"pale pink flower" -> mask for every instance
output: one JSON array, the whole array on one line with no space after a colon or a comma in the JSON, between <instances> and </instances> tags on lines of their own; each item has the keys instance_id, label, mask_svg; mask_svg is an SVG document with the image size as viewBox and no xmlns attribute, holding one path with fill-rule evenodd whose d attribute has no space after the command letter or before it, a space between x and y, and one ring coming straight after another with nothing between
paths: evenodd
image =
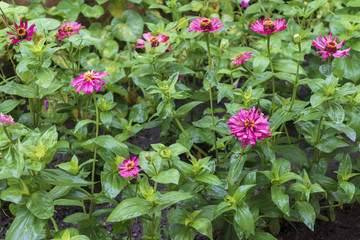
<instances>
[{"instance_id":1,"label":"pale pink flower","mask_svg":"<svg viewBox=\"0 0 360 240\"><path fill-rule=\"evenodd\" d=\"M336 58L339 58L345 55L349 56L348 52L352 49L350 48L344 50L340 50L338 49L342 47L345 40L337 44L337 37L336 35L333 42L332 37L332 31L328 37L320 35L321 39L320 38L316 38L316 40L313 40L313 45L318 49L324 50L316 52L319 54L324 54L322 57L324 61L327 57L332 56Z\"/></svg>"},{"instance_id":2,"label":"pale pink flower","mask_svg":"<svg viewBox=\"0 0 360 240\"><path fill-rule=\"evenodd\" d=\"M270 128L269 126L268 117L264 118L264 113L259 114L259 109L255 112L256 108L252 107L249 111L241 109L236 115L230 117L228 121L228 125L230 126L231 130L231 134L237 137L239 141L242 141L242 147L246 147L249 142L251 146L252 145L256 145L256 139L262 140L271 136Z\"/></svg>"},{"instance_id":3,"label":"pale pink flower","mask_svg":"<svg viewBox=\"0 0 360 240\"><path fill-rule=\"evenodd\" d=\"M119 168L122 169L119 173L121 176L126 178L130 177L134 176L133 177L137 178L137 173L141 172L140 171L140 169L136 166L139 166L139 159L135 157L132 157L134 158L124 160L122 165L119 165Z\"/></svg>"},{"instance_id":4,"label":"pale pink flower","mask_svg":"<svg viewBox=\"0 0 360 240\"><path fill-rule=\"evenodd\" d=\"M76 34L78 34L81 29L85 27L80 24L81 23L73 22L68 22L60 25L60 29L58 29L58 34L54 36L58 38L58 40L62 40Z\"/></svg>"},{"instance_id":5,"label":"pale pink flower","mask_svg":"<svg viewBox=\"0 0 360 240\"><path fill-rule=\"evenodd\" d=\"M248 8L249 6L249 4L250 0L243 0L241 3L241 7L244 8Z\"/></svg>"},{"instance_id":6,"label":"pale pink flower","mask_svg":"<svg viewBox=\"0 0 360 240\"><path fill-rule=\"evenodd\" d=\"M169 40L169 37L162 34L158 34L156 37L151 34L153 33L149 32L148 33L144 33L143 36L145 40L141 39L137 39L137 44L140 44L135 48L145 48L145 46L146 40L150 42L152 48L155 48L159 46L159 44L166 43L168 46L167 50L172 51L172 50L170 47L170 42L166 42Z\"/></svg>"},{"instance_id":7,"label":"pale pink flower","mask_svg":"<svg viewBox=\"0 0 360 240\"><path fill-rule=\"evenodd\" d=\"M211 32L209 33L215 33L213 32L218 31L225 26L221 25L223 22L218 20L218 18L211 19L204 17L200 18L196 18L195 20L190 23L190 27L188 31L191 32L191 31L195 31L195 33L198 31L202 32L207 31Z\"/></svg>"},{"instance_id":8,"label":"pale pink flower","mask_svg":"<svg viewBox=\"0 0 360 240\"><path fill-rule=\"evenodd\" d=\"M278 32L284 30L288 25L286 24L285 26L286 21L281 19L279 20L272 21L271 18L267 18L267 20L261 20L260 18L260 23L257 19L257 21L252 23L251 25L251 29L254 31L259 33L262 34L270 35L276 32Z\"/></svg>"},{"instance_id":9,"label":"pale pink flower","mask_svg":"<svg viewBox=\"0 0 360 240\"><path fill-rule=\"evenodd\" d=\"M78 93L82 90L83 92L88 94L93 93L93 92L94 87L98 92L102 89L101 85L105 85L107 88L107 86L103 80L99 79L110 75L108 73L96 72L95 73L92 69L90 72L90 70L80 75L71 82L71 86L76 87L76 92Z\"/></svg>"},{"instance_id":10,"label":"pale pink flower","mask_svg":"<svg viewBox=\"0 0 360 240\"><path fill-rule=\"evenodd\" d=\"M16 33L6 32L7 34L12 35L14 36L8 39L12 40L11 43L16 43L20 42L25 39L28 41L29 41L33 38L31 37L37 29L34 29L35 25L36 24L32 24L28 29L27 26L27 20L25 20L25 24L23 20L22 21L21 19L19 27L14 21L14 24Z\"/></svg>"},{"instance_id":11,"label":"pale pink flower","mask_svg":"<svg viewBox=\"0 0 360 240\"><path fill-rule=\"evenodd\" d=\"M9 115L5 115L2 113L0 113L0 120L3 125L8 126L11 124L16 124L16 122L14 122L12 117Z\"/></svg>"},{"instance_id":12,"label":"pale pink flower","mask_svg":"<svg viewBox=\"0 0 360 240\"><path fill-rule=\"evenodd\" d=\"M252 56L252 52L243 52L245 53L240 53L233 58L229 65L232 63L236 64L238 66L243 63L245 63L245 59L251 58Z\"/></svg>"}]
</instances>

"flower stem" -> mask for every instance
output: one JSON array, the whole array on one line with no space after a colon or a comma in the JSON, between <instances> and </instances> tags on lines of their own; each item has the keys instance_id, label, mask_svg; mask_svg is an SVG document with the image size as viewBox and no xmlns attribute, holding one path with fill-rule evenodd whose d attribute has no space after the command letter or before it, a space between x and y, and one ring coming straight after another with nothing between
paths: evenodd
<instances>
[{"instance_id":1,"label":"flower stem","mask_svg":"<svg viewBox=\"0 0 360 240\"><path fill-rule=\"evenodd\" d=\"M209 33L208 33L204 36L206 36L207 45L208 53L208 60L209 72L210 74L212 70L211 57L211 50L210 46ZM210 86L209 93L210 100L210 104L212 119L212 126L215 127L214 113L213 104L212 91L212 87L211 82L209 82ZM214 143L216 155L218 165L220 162L218 154L217 142L215 130L212 130L213 132Z\"/></svg>"},{"instance_id":2,"label":"flower stem","mask_svg":"<svg viewBox=\"0 0 360 240\"><path fill-rule=\"evenodd\" d=\"M139 196L138 195L138 180L139 179L135 178L136 182L136 188L135 197Z\"/></svg>"},{"instance_id":3,"label":"flower stem","mask_svg":"<svg viewBox=\"0 0 360 240\"><path fill-rule=\"evenodd\" d=\"M59 230L56 222L52 216L51 218L50 218L54 226L55 231L58 232Z\"/></svg>"},{"instance_id":4,"label":"flower stem","mask_svg":"<svg viewBox=\"0 0 360 240\"><path fill-rule=\"evenodd\" d=\"M321 126L323 119L323 117L321 117L319 121L319 122L317 130L317 134L316 143L315 145L319 143L321 136ZM316 161L318 161L320 156L320 149L319 151L316 147L315 151L315 155Z\"/></svg>"},{"instance_id":5,"label":"flower stem","mask_svg":"<svg viewBox=\"0 0 360 240\"><path fill-rule=\"evenodd\" d=\"M296 73L295 82L294 84L292 97L290 105L288 112L291 112L296 96L297 85L299 73L300 61L299 59L297 62L297 69ZM299 53L301 53L301 43L298 43L299 49Z\"/></svg>"},{"instance_id":6,"label":"flower stem","mask_svg":"<svg viewBox=\"0 0 360 240\"><path fill-rule=\"evenodd\" d=\"M91 190L91 197L92 195L91 202L89 212L89 220L91 217L94 205L94 191L95 185L94 187L95 174L96 160L97 148L97 144L95 144L94 149L94 154L92 166L92 175L91 179L92 183ZM93 98L95 106L96 116L96 135L95 140L98 136L99 132L99 124L98 126L99 120L99 114L96 97L95 90L93 93Z\"/></svg>"},{"instance_id":7,"label":"flower stem","mask_svg":"<svg viewBox=\"0 0 360 240\"><path fill-rule=\"evenodd\" d=\"M46 238L48 239L52 239L52 236L50 230L49 224L50 223L46 222L46 227L45 225L46 229Z\"/></svg>"},{"instance_id":8,"label":"flower stem","mask_svg":"<svg viewBox=\"0 0 360 240\"><path fill-rule=\"evenodd\" d=\"M267 46L268 56L269 60L272 73L272 89L273 93L272 102L272 115L274 114L275 108L275 83L274 70L271 57L270 52L270 35L267 35Z\"/></svg>"},{"instance_id":9,"label":"flower stem","mask_svg":"<svg viewBox=\"0 0 360 240\"><path fill-rule=\"evenodd\" d=\"M3 128L6 135L13 145L15 145L15 143L7 130L6 126L3 125Z\"/></svg>"}]
</instances>

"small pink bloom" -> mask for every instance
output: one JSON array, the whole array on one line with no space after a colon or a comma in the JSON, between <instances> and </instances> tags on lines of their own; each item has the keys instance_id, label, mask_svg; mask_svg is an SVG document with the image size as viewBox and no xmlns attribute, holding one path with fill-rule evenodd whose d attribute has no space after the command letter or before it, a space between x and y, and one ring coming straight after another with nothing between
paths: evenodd
<instances>
[{"instance_id":1,"label":"small pink bloom","mask_svg":"<svg viewBox=\"0 0 360 240\"><path fill-rule=\"evenodd\" d=\"M144 39L150 42L152 48L155 48L159 46L159 44L166 43L164 44L168 44L168 46L167 50L172 51L172 50L170 47L170 42L166 42L169 40L169 37L161 34L159 34L155 37L156 36L153 36L151 32L149 32L143 34ZM140 44L135 48L145 48L145 43L147 42L142 39L137 39L137 44Z\"/></svg>"},{"instance_id":2,"label":"small pink bloom","mask_svg":"<svg viewBox=\"0 0 360 240\"><path fill-rule=\"evenodd\" d=\"M60 25L60 29L58 30L58 34L54 36L58 38L58 40L62 40L76 34L78 34L81 29L85 27L80 24L81 23L73 22L68 22L64 24L62 24Z\"/></svg>"},{"instance_id":3,"label":"small pink bloom","mask_svg":"<svg viewBox=\"0 0 360 240\"><path fill-rule=\"evenodd\" d=\"M139 166L139 159L135 157L132 157L134 158L124 160L122 165L119 165L119 168L122 169L119 173L121 176L126 178L130 177L134 176L133 177L137 178L137 173L141 172L140 171L140 169L136 166Z\"/></svg>"},{"instance_id":4,"label":"small pink bloom","mask_svg":"<svg viewBox=\"0 0 360 240\"><path fill-rule=\"evenodd\" d=\"M257 19L257 21L252 23L251 25L251 29L254 31L259 33L262 34L270 35L276 32L278 32L284 30L288 25L286 24L285 26L286 21L281 19L279 20L272 21L270 18L267 18L267 20L261 20L260 18L260 23Z\"/></svg>"},{"instance_id":5,"label":"small pink bloom","mask_svg":"<svg viewBox=\"0 0 360 240\"><path fill-rule=\"evenodd\" d=\"M48 110L49 101L45 98L44 97L44 101L43 99L46 111Z\"/></svg>"},{"instance_id":6,"label":"small pink bloom","mask_svg":"<svg viewBox=\"0 0 360 240\"><path fill-rule=\"evenodd\" d=\"M349 56L348 52L352 49L350 48L344 50L340 50L338 49L342 47L345 40L344 40L338 44L337 41L337 37L336 35L333 42L332 37L332 31L328 37L320 35L321 39L320 38L316 38L316 40L313 40L313 45L318 49L324 50L316 52L319 54L324 54L322 57L324 61L327 57L332 56L336 58L339 58L345 55Z\"/></svg>"},{"instance_id":7,"label":"small pink bloom","mask_svg":"<svg viewBox=\"0 0 360 240\"><path fill-rule=\"evenodd\" d=\"M245 59L251 58L252 56L252 52L244 52L246 53L241 53L237 55L232 59L230 60L232 60L229 65L232 63L236 64L238 66L243 63L245 63Z\"/></svg>"},{"instance_id":8,"label":"small pink bloom","mask_svg":"<svg viewBox=\"0 0 360 240\"><path fill-rule=\"evenodd\" d=\"M8 126L11 124L16 124L16 122L14 122L12 117L9 115L5 115L1 113L0 114L0 120L3 125Z\"/></svg>"},{"instance_id":9,"label":"small pink bloom","mask_svg":"<svg viewBox=\"0 0 360 240\"><path fill-rule=\"evenodd\" d=\"M194 31L195 33L198 31L202 32L207 31L211 32L209 33L215 33L213 32L218 31L225 26L221 25L223 22L218 20L218 18L211 19L204 17L200 18L197 18L193 21L190 24L189 32Z\"/></svg>"},{"instance_id":10,"label":"small pink bloom","mask_svg":"<svg viewBox=\"0 0 360 240\"><path fill-rule=\"evenodd\" d=\"M262 140L271 136L270 128L269 126L268 117L264 118L264 113L259 114L259 109L255 112L256 108L252 107L249 111L240 109L237 115L231 116L228 122L229 127L230 125L231 131L231 135L235 135L239 140L243 142L242 147L246 147L249 142L251 146L252 145L256 145L256 139Z\"/></svg>"},{"instance_id":11,"label":"small pink bloom","mask_svg":"<svg viewBox=\"0 0 360 240\"><path fill-rule=\"evenodd\" d=\"M110 75L107 73L97 72L93 72L93 70L89 71L86 72L80 75L71 82L71 86L76 87L76 92L78 93L82 90L83 92L88 94L93 93L93 89L95 88L95 90L99 91L102 89L101 85L105 85L107 88L107 86L103 80L99 79Z\"/></svg>"},{"instance_id":12,"label":"small pink bloom","mask_svg":"<svg viewBox=\"0 0 360 240\"><path fill-rule=\"evenodd\" d=\"M19 27L15 22L14 24L16 33L6 32L7 34L12 35L14 36L8 39L12 40L11 43L18 43L25 39L25 40L29 41L33 38L31 37L37 29L34 29L35 25L36 24L32 24L28 29L27 26L27 20L25 20L25 24L23 20L22 21L21 19Z\"/></svg>"},{"instance_id":13,"label":"small pink bloom","mask_svg":"<svg viewBox=\"0 0 360 240\"><path fill-rule=\"evenodd\" d=\"M250 0L243 0L241 3L241 7L244 8L248 8L249 6L249 4Z\"/></svg>"}]
</instances>

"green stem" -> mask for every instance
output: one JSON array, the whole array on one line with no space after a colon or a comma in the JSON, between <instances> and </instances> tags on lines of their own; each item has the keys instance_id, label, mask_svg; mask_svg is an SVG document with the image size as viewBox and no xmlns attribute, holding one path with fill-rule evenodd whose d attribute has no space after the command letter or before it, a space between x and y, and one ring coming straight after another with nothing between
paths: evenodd
<instances>
[{"instance_id":1,"label":"green stem","mask_svg":"<svg viewBox=\"0 0 360 240\"><path fill-rule=\"evenodd\" d=\"M275 108L275 85L274 70L271 57L270 50L270 35L267 35L267 46L268 56L269 60L272 73L272 89L273 93L272 102L272 115L274 114Z\"/></svg>"},{"instance_id":2,"label":"green stem","mask_svg":"<svg viewBox=\"0 0 360 240\"><path fill-rule=\"evenodd\" d=\"M230 75L231 85L233 85L233 77L232 72L231 70Z\"/></svg>"},{"instance_id":3,"label":"green stem","mask_svg":"<svg viewBox=\"0 0 360 240\"><path fill-rule=\"evenodd\" d=\"M130 220L129 229L129 233L127 239L130 240L132 239L132 220Z\"/></svg>"},{"instance_id":4,"label":"green stem","mask_svg":"<svg viewBox=\"0 0 360 240\"><path fill-rule=\"evenodd\" d=\"M7 130L6 126L4 125L3 124L3 128L6 135L13 145L15 145L15 143Z\"/></svg>"},{"instance_id":5,"label":"green stem","mask_svg":"<svg viewBox=\"0 0 360 240\"><path fill-rule=\"evenodd\" d=\"M288 112L291 112L296 96L297 86L298 79L299 73L300 62L298 59L297 64L297 69L296 73L295 82L294 84L292 97L290 105ZM298 43L299 49L299 53L301 53L301 43Z\"/></svg>"},{"instance_id":6,"label":"green stem","mask_svg":"<svg viewBox=\"0 0 360 240\"><path fill-rule=\"evenodd\" d=\"M290 135L289 137L288 131L286 125L286 123L284 126L286 135L290 146L291 144Z\"/></svg>"},{"instance_id":7,"label":"green stem","mask_svg":"<svg viewBox=\"0 0 360 240\"><path fill-rule=\"evenodd\" d=\"M139 196L138 195L138 180L136 177L136 190L135 197Z\"/></svg>"},{"instance_id":8,"label":"green stem","mask_svg":"<svg viewBox=\"0 0 360 240\"><path fill-rule=\"evenodd\" d=\"M36 121L35 117L34 106L33 99L31 98L29 98L29 104L30 102L29 106L32 120L33 125L35 128L35 121Z\"/></svg>"},{"instance_id":9,"label":"green stem","mask_svg":"<svg viewBox=\"0 0 360 240\"><path fill-rule=\"evenodd\" d=\"M51 218L50 218L53 224L55 231L58 232L59 230L56 222L52 216Z\"/></svg>"},{"instance_id":10,"label":"green stem","mask_svg":"<svg viewBox=\"0 0 360 240\"><path fill-rule=\"evenodd\" d=\"M50 223L46 222L46 238L48 239L52 239L52 236L50 230L49 224Z\"/></svg>"},{"instance_id":11,"label":"green stem","mask_svg":"<svg viewBox=\"0 0 360 240\"><path fill-rule=\"evenodd\" d=\"M323 119L323 117L321 117L319 121L318 127L317 130L317 134L316 143L315 145L319 143L321 135L321 126ZM316 161L318 161L320 156L320 149L319 151L316 147L315 151L315 155Z\"/></svg>"},{"instance_id":12,"label":"green stem","mask_svg":"<svg viewBox=\"0 0 360 240\"><path fill-rule=\"evenodd\" d=\"M91 179L92 183L91 190L91 195L92 195L90 207L89 212L89 220L91 217L94 205L94 188L95 174L96 160L97 148L97 144L95 144L94 149L94 154L92 166L92 175ZM99 120L99 114L96 97L95 90L93 93L93 98L95 106L96 116L96 135L95 139L98 137L99 133L99 124L98 126Z\"/></svg>"},{"instance_id":13,"label":"green stem","mask_svg":"<svg viewBox=\"0 0 360 240\"><path fill-rule=\"evenodd\" d=\"M209 33L205 34L207 43L208 55L209 72L210 74L212 70L211 57L211 51L210 46ZM215 127L214 112L213 106L212 89L211 83L209 81L210 86L209 93L210 100L210 104L212 119L212 126ZM218 165L220 162L218 154L217 142L215 130L212 130L213 134L215 150L216 154L217 161Z\"/></svg>"},{"instance_id":14,"label":"green stem","mask_svg":"<svg viewBox=\"0 0 360 240\"><path fill-rule=\"evenodd\" d=\"M247 38L245 30L247 29L245 29L244 20L242 8L239 3L238 0L237 0L237 4L240 12L241 19L241 23L243 30L243 35L245 42L245 46L249 45L247 43Z\"/></svg>"},{"instance_id":15,"label":"green stem","mask_svg":"<svg viewBox=\"0 0 360 240\"><path fill-rule=\"evenodd\" d=\"M73 55L73 46L71 41L70 44L70 54L72 65L72 70L75 71L75 66L74 62L75 62Z\"/></svg>"},{"instance_id":16,"label":"green stem","mask_svg":"<svg viewBox=\"0 0 360 240\"><path fill-rule=\"evenodd\" d=\"M242 64L243 68L245 68L250 75L253 76L254 75L252 71L244 64L246 63L244 63Z\"/></svg>"},{"instance_id":17,"label":"green stem","mask_svg":"<svg viewBox=\"0 0 360 240\"><path fill-rule=\"evenodd\" d=\"M84 200L81 201L84 214L87 214L86 208L84 202Z\"/></svg>"}]
</instances>

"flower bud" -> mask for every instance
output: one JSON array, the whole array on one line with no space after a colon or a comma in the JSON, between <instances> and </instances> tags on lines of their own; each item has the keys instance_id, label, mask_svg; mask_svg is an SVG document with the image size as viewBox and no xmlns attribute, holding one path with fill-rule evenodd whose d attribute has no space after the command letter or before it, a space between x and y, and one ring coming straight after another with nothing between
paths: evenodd
<instances>
[{"instance_id":1,"label":"flower bud","mask_svg":"<svg viewBox=\"0 0 360 240\"><path fill-rule=\"evenodd\" d=\"M302 38L300 34L295 34L293 37L293 41L297 44L299 44L301 42Z\"/></svg>"},{"instance_id":2,"label":"flower bud","mask_svg":"<svg viewBox=\"0 0 360 240\"><path fill-rule=\"evenodd\" d=\"M146 153L145 155L145 159L149 161L150 159L151 161L151 157L149 153Z\"/></svg>"},{"instance_id":3,"label":"flower bud","mask_svg":"<svg viewBox=\"0 0 360 240\"><path fill-rule=\"evenodd\" d=\"M304 8L306 8L308 4L309 3L305 2L303 4Z\"/></svg>"}]
</instances>

